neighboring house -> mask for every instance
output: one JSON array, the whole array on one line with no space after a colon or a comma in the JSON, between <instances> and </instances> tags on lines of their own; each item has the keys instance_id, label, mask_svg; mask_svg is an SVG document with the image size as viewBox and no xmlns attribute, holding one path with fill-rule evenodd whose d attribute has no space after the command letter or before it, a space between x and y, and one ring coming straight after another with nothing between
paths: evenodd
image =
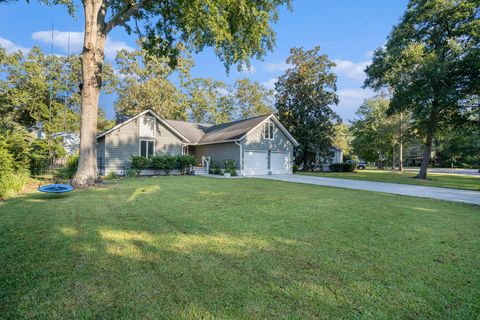
<instances>
[{"instance_id":1,"label":"neighboring house","mask_svg":"<svg viewBox=\"0 0 480 320\"><path fill-rule=\"evenodd\" d=\"M287 173L292 173L293 148L299 144L283 126L274 115L269 115L217 125L202 124L163 119L152 110L147 110L121 123L97 136L97 150L98 164L101 175L113 171L123 175L129 167L131 155L149 157L162 154L180 155L185 153L196 156L198 166L207 166L205 159L211 159L210 164L214 163L222 167L225 160L232 159L236 161L238 171L240 175L261 175Z\"/></svg>"},{"instance_id":2,"label":"neighboring house","mask_svg":"<svg viewBox=\"0 0 480 320\"><path fill-rule=\"evenodd\" d=\"M416 139L409 144L411 145L407 147L404 153L404 166L417 166L417 167L421 166L422 160L423 158L424 146L420 139ZM432 148L430 156L431 162L435 162L436 160L436 156L435 145L433 145Z\"/></svg>"},{"instance_id":3,"label":"neighboring house","mask_svg":"<svg viewBox=\"0 0 480 320\"><path fill-rule=\"evenodd\" d=\"M316 162L317 164L314 169L319 171L322 167L322 171L327 171L331 170L329 168L330 164L341 163L343 162L343 151L340 149L336 147L331 147L330 150L332 152L332 156L331 157L327 159L323 159L318 153L316 157Z\"/></svg>"},{"instance_id":4,"label":"neighboring house","mask_svg":"<svg viewBox=\"0 0 480 320\"><path fill-rule=\"evenodd\" d=\"M61 138L63 148L64 148L67 154L67 155L71 155L77 153L79 149L80 141L80 134L77 132L60 132L52 134L52 138Z\"/></svg>"}]
</instances>

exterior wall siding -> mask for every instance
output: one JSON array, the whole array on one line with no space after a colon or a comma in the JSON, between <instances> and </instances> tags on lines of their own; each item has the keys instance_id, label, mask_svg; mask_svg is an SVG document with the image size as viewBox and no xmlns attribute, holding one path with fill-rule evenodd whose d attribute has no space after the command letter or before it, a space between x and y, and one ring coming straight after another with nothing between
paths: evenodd
<instances>
[{"instance_id":1,"label":"exterior wall siding","mask_svg":"<svg viewBox=\"0 0 480 320\"><path fill-rule=\"evenodd\" d=\"M197 163L201 163L202 156L210 156L212 163L214 163L222 168L224 167L224 161L230 159L236 160L237 165L237 169L239 169L240 163L240 147L232 141L227 143L223 143L206 145L199 145L195 146L195 155L197 159Z\"/></svg>"},{"instance_id":2,"label":"exterior wall siding","mask_svg":"<svg viewBox=\"0 0 480 320\"><path fill-rule=\"evenodd\" d=\"M139 156L139 144L141 139L151 140L155 140L155 155L166 154L168 153L174 155L182 154L182 140L157 120L156 123L155 137L141 137L139 134L140 117L128 123L105 136L105 163L106 173L114 170L118 171L130 166L130 156Z\"/></svg>"},{"instance_id":3,"label":"exterior wall siding","mask_svg":"<svg viewBox=\"0 0 480 320\"><path fill-rule=\"evenodd\" d=\"M250 133L241 141L244 149L247 150L266 150L285 152L293 152L293 145L285 134L280 130L275 123L274 130L274 136L272 140L264 139L263 134L263 124L262 124Z\"/></svg>"},{"instance_id":4,"label":"exterior wall siding","mask_svg":"<svg viewBox=\"0 0 480 320\"><path fill-rule=\"evenodd\" d=\"M275 123L274 128L274 135L272 140L263 138L263 124L254 130L247 135L241 142L243 147L244 152L249 151L266 151L270 150L272 152L286 152L290 154L290 158L293 163L293 145L286 135L281 131Z\"/></svg>"}]
</instances>

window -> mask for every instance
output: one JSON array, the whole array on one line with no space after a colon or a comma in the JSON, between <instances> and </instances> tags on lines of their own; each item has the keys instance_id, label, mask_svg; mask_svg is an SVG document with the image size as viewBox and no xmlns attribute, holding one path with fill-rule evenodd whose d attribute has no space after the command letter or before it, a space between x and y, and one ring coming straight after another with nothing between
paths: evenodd
<instances>
[{"instance_id":1,"label":"window","mask_svg":"<svg viewBox=\"0 0 480 320\"><path fill-rule=\"evenodd\" d=\"M140 137L155 137L156 119L155 117L148 116L144 116L140 118L139 133Z\"/></svg>"},{"instance_id":2,"label":"window","mask_svg":"<svg viewBox=\"0 0 480 320\"><path fill-rule=\"evenodd\" d=\"M274 136L274 124L272 121L268 121L264 123L264 138L269 140L273 140Z\"/></svg>"},{"instance_id":3,"label":"window","mask_svg":"<svg viewBox=\"0 0 480 320\"><path fill-rule=\"evenodd\" d=\"M140 152L140 156L147 158L151 157L155 155L155 141L151 140L140 140L140 148L139 146Z\"/></svg>"}]
</instances>

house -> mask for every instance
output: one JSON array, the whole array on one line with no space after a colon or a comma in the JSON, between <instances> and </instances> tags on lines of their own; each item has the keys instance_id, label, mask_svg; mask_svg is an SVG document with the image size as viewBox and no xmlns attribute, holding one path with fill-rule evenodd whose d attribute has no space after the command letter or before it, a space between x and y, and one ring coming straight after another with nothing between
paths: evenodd
<instances>
[{"instance_id":1,"label":"house","mask_svg":"<svg viewBox=\"0 0 480 320\"><path fill-rule=\"evenodd\" d=\"M331 164L342 163L343 161L343 150L334 146L330 148L331 156L331 157L324 159L318 152L316 155L315 160L315 164L313 168L314 171L330 171L330 168L329 168ZM303 169L303 165L301 165L299 169Z\"/></svg>"},{"instance_id":2,"label":"house","mask_svg":"<svg viewBox=\"0 0 480 320\"><path fill-rule=\"evenodd\" d=\"M240 175L262 175L288 173L292 173L293 149L298 143L273 114L217 125L204 124L164 119L151 110L147 110L121 123L97 136L97 149L98 165L102 175L114 170L118 174L124 174L130 165L130 156L137 156L149 157L161 154L169 154L174 155L187 154L194 155L197 160L197 166L206 167L214 163L222 167L225 160L232 159L236 161L237 171Z\"/></svg>"},{"instance_id":3,"label":"house","mask_svg":"<svg viewBox=\"0 0 480 320\"><path fill-rule=\"evenodd\" d=\"M61 140L62 145L68 155L71 155L77 153L79 149L80 141L80 136L79 132L60 132L52 134L52 138L60 138Z\"/></svg>"},{"instance_id":4,"label":"house","mask_svg":"<svg viewBox=\"0 0 480 320\"><path fill-rule=\"evenodd\" d=\"M411 166L416 167L420 167L423 159L424 146L421 140L417 139L410 142L410 146L407 147L404 153L405 154L404 159L404 166L409 167ZM436 154L435 145L432 145L430 156L431 162L437 162L437 158Z\"/></svg>"}]
</instances>

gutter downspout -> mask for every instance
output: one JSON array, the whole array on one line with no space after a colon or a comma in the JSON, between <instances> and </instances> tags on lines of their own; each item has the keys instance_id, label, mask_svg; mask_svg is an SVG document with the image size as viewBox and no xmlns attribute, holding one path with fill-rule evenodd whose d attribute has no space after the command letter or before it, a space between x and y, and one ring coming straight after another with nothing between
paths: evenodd
<instances>
[{"instance_id":1,"label":"gutter downspout","mask_svg":"<svg viewBox=\"0 0 480 320\"><path fill-rule=\"evenodd\" d=\"M241 143L240 144L238 140L234 142L236 143L235 144L239 146L240 148L240 175L242 176L244 175L243 166L243 147Z\"/></svg>"}]
</instances>

